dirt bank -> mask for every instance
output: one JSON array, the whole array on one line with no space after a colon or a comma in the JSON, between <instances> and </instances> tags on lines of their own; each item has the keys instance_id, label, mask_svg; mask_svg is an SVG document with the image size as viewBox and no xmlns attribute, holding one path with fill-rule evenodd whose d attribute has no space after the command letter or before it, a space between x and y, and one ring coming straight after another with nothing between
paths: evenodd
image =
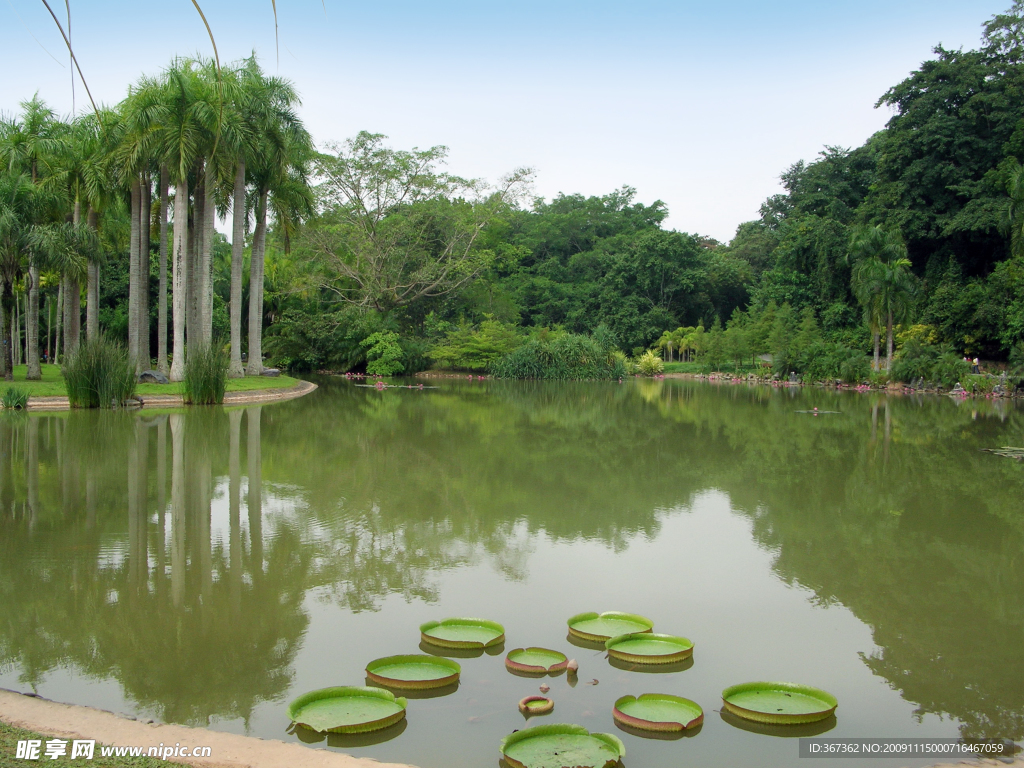
<instances>
[{"instance_id":1,"label":"dirt bank","mask_svg":"<svg viewBox=\"0 0 1024 768\"><path fill-rule=\"evenodd\" d=\"M282 401L301 397L317 389L317 385L306 381L300 381L294 386L286 388L273 388L225 393L223 406L232 406ZM31 410L70 410L70 404L67 397L30 397L27 407ZM142 395L143 408L166 408L179 407L185 405L180 395Z\"/></svg>"},{"instance_id":2,"label":"dirt bank","mask_svg":"<svg viewBox=\"0 0 1024 768\"><path fill-rule=\"evenodd\" d=\"M130 719L108 712L87 707L63 704L0 689L0 719L14 726L44 734L71 739L94 739L101 744L116 746L141 746L174 745L211 747L211 758L174 758L170 761L209 768L357 768L412 768L404 765L382 763L372 760L276 740L269 740L171 724L153 724Z\"/></svg>"}]
</instances>

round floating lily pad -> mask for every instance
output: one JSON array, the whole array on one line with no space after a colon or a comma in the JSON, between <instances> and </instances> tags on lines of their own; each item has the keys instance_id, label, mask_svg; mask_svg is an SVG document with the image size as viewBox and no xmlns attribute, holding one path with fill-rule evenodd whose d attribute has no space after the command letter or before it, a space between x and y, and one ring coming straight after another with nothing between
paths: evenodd
<instances>
[{"instance_id":1,"label":"round floating lily pad","mask_svg":"<svg viewBox=\"0 0 1024 768\"><path fill-rule=\"evenodd\" d=\"M520 700L518 707L521 713L527 716L547 714L554 710L554 702L547 697L534 695L535 696L528 696Z\"/></svg>"},{"instance_id":2,"label":"round floating lily pad","mask_svg":"<svg viewBox=\"0 0 1024 768\"><path fill-rule=\"evenodd\" d=\"M639 698L630 695L619 698L614 704L613 717L619 723L648 731L665 732L677 732L697 727L703 723L704 716L702 708L692 700L667 694L642 694Z\"/></svg>"},{"instance_id":3,"label":"round floating lily pad","mask_svg":"<svg viewBox=\"0 0 1024 768\"><path fill-rule=\"evenodd\" d=\"M591 733L584 727L576 725L554 724L523 729L504 738L501 743L500 750L506 761L514 768L563 768L568 765L577 768L613 768L625 754L625 748L621 740L611 734Z\"/></svg>"},{"instance_id":4,"label":"round floating lily pad","mask_svg":"<svg viewBox=\"0 0 1024 768\"><path fill-rule=\"evenodd\" d=\"M366 668L367 676L372 682L399 689L430 689L451 685L459 680L461 669L459 664L449 659L425 655L398 655L377 659L370 662Z\"/></svg>"},{"instance_id":5,"label":"round floating lily pad","mask_svg":"<svg viewBox=\"0 0 1024 768\"><path fill-rule=\"evenodd\" d=\"M445 648L464 649L477 649L499 645L505 641L504 628L501 624L487 620L471 618L450 618L439 622L435 621L424 623L420 628L422 641Z\"/></svg>"},{"instance_id":6,"label":"round floating lily pad","mask_svg":"<svg viewBox=\"0 0 1024 768\"><path fill-rule=\"evenodd\" d=\"M689 639L665 634L646 633L628 634L612 638L605 642L609 656L619 660L639 664L669 664L682 661L692 656L693 644Z\"/></svg>"},{"instance_id":7,"label":"round floating lily pad","mask_svg":"<svg viewBox=\"0 0 1024 768\"><path fill-rule=\"evenodd\" d=\"M611 638L626 634L648 632L653 631L653 621L639 615L617 612L607 612L600 614L590 612L576 615L568 620L569 633L585 640L604 642Z\"/></svg>"},{"instance_id":8,"label":"round floating lily pad","mask_svg":"<svg viewBox=\"0 0 1024 768\"><path fill-rule=\"evenodd\" d=\"M511 650L506 656L505 665L510 671L529 674L555 674L565 670L568 663L566 655L558 651L537 647Z\"/></svg>"},{"instance_id":9,"label":"round floating lily pad","mask_svg":"<svg viewBox=\"0 0 1024 768\"><path fill-rule=\"evenodd\" d=\"M776 724L804 724L826 719L834 713L838 703L832 695L820 689L802 685L780 682L751 682L726 688L722 693L724 708L739 717L761 723Z\"/></svg>"},{"instance_id":10,"label":"round floating lily pad","mask_svg":"<svg viewBox=\"0 0 1024 768\"><path fill-rule=\"evenodd\" d=\"M403 719L406 713L406 698L395 698L393 693L378 688L346 686L326 688L310 692L294 700L288 708L288 715L292 721L308 729L319 732L346 733L360 733L378 730L392 725Z\"/></svg>"}]
</instances>

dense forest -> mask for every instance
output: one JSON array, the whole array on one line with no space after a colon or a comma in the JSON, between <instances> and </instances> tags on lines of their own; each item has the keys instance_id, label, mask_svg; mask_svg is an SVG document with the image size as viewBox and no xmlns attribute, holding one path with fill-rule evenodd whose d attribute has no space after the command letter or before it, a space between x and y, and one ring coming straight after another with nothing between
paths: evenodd
<instances>
[{"instance_id":1,"label":"dense forest","mask_svg":"<svg viewBox=\"0 0 1024 768\"><path fill-rule=\"evenodd\" d=\"M531 170L518 168L492 186L445 171L445 148L393 150L384 136L368 133L314 150L293 110L298 98L289 84L265 77L251 58L222 73L207 62L175 62L161 78L143 78L120 107L75 120L68 133L99 146L117 134L105 195L92 194L89 162L54 164L55 170L9 148L41 118L58 122L37 97L24 104L21 117L4 117L1 139L9 197L12 174L49 176L65 186L63 217L76 224L95 213L105 217L98 235L55 248L43 238L3 238L4 327L14 361L59 351L62 319L67 350L82 313L108 337L125 340L144 368L154 347L164 371L186 339L228 341L233 375L243 375L241 357L249 352L248 375L258 374L266 362L293 369L405 374L433 367L567 378L619 375L653 351L666 360L696 358L713 367L772 360L776 367L820 376L958 379L964 356L1024 365L1024 0L985 23L978 50L934 49L935 57L881 96L876 106L893 111L887 126L858 148L827 147L812 162L798 161L781 174L784 192L764 201L758 218L741 224L730 243L665 228L666 205L640 202L629 186L593 198L564 193L550 200L530 198ZM179 303L167 276L180 246L174 220L184 217L180 259L194 260ZM173 127L154 112L161 104L167 116L196 129L195 147L173 146ZM103 270L81 267L85 311L79 307L79 283L66 277L76 249ZM213 229L206 208L231 218L235 247Z\"/></svg>"}]
</instances>

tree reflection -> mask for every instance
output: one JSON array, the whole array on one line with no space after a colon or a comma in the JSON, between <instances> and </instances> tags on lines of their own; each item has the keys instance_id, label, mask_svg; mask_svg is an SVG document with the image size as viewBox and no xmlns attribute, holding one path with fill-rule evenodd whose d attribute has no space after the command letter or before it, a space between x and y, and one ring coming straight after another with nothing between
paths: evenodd
<instances>
[{"instance_id":1,"label":"tree reflection","mask_svg":"<svg viewBox=\"0 0 1024 768\"><path fill-rule=\"evenodd\" d=\"M810 588L821 603L842 603L872 628L878 651L863 661L924 712L954 716L970 738L1024 736L1024 658L1018 641L1024 631L1024 473L1019 465L978 449L1017 442L1024 420L1014 404L784 390L640 380L626 384L492 383L418 391L366 389L325 381L320 395L270 407L239 410L193 409L181 414L75 413L0 420L0 664L15 664L25 685L37 685L49 671L68 664L96 677L115 677L140 707L168 720L202 723L212 716L248 718L258 703L283 695L307 620L301 603L311 589L351 611L375 610L388 595L436 601L438 572L485 562L509 579L526 579L535 538L599 541L614 551L659 533L660 519L710 487L728 492L734 508L749 518L755 540L774 552L778 578ZM214 500L226 494L226 530L215 525ZM819 416L795 412L812 406L841 413Z\"/></svg>"}]
</instances>

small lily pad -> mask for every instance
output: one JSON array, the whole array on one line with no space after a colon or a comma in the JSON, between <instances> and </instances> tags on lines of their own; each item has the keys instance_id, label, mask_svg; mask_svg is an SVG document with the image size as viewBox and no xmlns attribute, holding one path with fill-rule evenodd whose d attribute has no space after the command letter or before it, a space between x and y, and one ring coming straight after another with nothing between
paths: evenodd
<instances>
[{"instance_id":1,"label":"small lily pad","mask_svg":"<svg viewBox=\"0 0 1024 768\"><path fill-rule=\"evenodd\" d=\"M428 689L448 686L458 681L461 671L460 664L449 659L425 655L398 655L377 659L370 662L366 668L367 676L372 682L399 689Z\"/></svg>"},{"instance_id":2,"label":"small lily pad","mask_svg":"<svg viewBox=\"0 0 1024 768\"><path fill-rule=\"evenodd\" d=\"M691 700L667 694L643 694L639 697L625 696L620 698L614 703L613 716L616 722L646 731L675 732L695 728L703 723L704 716L702 708Z\"/></svg>"},{"instance_id":3,"label":"small lily pad","mask_svg":"<svg viewBox=\"0 0 1024 768\"><path fill-rule=\"evenodd\" d=\"M406 698L396 698L391 692L377 688L348 686L326 688L310 692L294 700L288 708L288 715L292 721L312 731L338 733L362 733L386 728L403 719L406 714Z\"/></svg>"},{"instance_id":4,"label":"small lily pad","mask_svg":"<svg viewBox=\"0 0 1024 768\"><path fill-rule=\"evenodd\" d=\"M541 715L550 713L554 708L554 702L548 697L534 695L523 698L519 703L518 707L520 712L526 716Z\"/></svg>"},{"instance_id":5,"label":"small lily pad","mask_svg":"<svg viewBox=\"0 0 1024 768\"><path fill-rule=\"evenodd\" d=\"M568 766L575 768L614 768L625 754L625 748L621 740L611 734L591 733L585 728L577 725L554 724L527 728L509 735L502 740L500 750L506 761L514 768L564 768Z\"/></svg>"},{"instance_id":6,"label":"small lily pad","mask_svg":"<svg viewBox=\"0 0 1024 768\"><path fill-rule=\"evenodd\" d=\"M729 687L721 693L725 710L739 717L761 723L786 725L810 723L826 719L833 714L838 704L836 698L825 691L808 686L781 682L752 682Z\"/></svg>"},{"instance_id":7,"label":"small lily pad","mask_svg":"<svg viewBox=\"0 0 1024 768\"><path fill-rule=\"evenodd\" d=\"M649 632L653 631L653 622L645 617L634 614L615 612L606 612L601 614L590 612L576 615L568 619L569 633L585 640L605 642L613 637L627 634Z\"/></svg>"},{"instance_id":8,"label":"small lily pad","mask_svg":"<svg viewBox=\"0 0 1024 768\"><path fill-rule=\"evenodd\" d=\"M457 649L479 649L499 645L505 641L504 627L499 623L481 619L467 618L451 618L440 621L427 622L420 627L421 637L424 642L441 647Z\"/></svg>"},{"instance_id":9,"label":"small lily pad","mask_svg":"<svg viewBox=\"0 0 1024 768\"><path fill-rule=\"evenodd\" d=\"M516 673L535 674L539 675L560 673L566 669L568 662L567 656L558 651L537 647L511 650L506 657L505 664L509 671Z\"/></svg>"},{"instance_id":10,"label":"small lily pad","mask_svg":"<svg viewBox=\"0 0 1024 768\"><path fill-rule=\"evenodd\" d=\"M610 657L623 661L639 664L669 664L682 661L692 656L694 645L689 639L670 635L645 632L629 634L609 639L605 644Z\"/></svg>"}]
</instances>

